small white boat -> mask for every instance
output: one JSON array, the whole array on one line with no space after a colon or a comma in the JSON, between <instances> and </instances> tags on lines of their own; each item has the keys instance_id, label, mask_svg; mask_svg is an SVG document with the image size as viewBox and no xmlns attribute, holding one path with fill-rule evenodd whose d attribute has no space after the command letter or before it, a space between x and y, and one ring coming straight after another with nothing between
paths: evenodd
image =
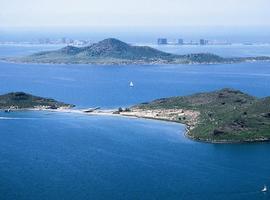
<instances>
[{"instance_id":1,"label":"small white boat","mask_svg":"<svg viewBox=\"0 0 270 200\"><path fill-rule=\"evenodd\" d=\"M100 109L100 107L96 107L94 108L90 108L82 110L83 112L88 113L93 112Z\"/></svg>"},{"instance_id":2,"label":"small white boat","mask_svg":"<svg viewBox=\"0 0 270 200\"><path fill-rule=\"evenodd\" d=\"M131 81L129 85L130 87L134 87L134 85L132 81Z\"/></svg>"},{"instance_id":3,"label":"small white boat","mask_svg":"<svg viewBox=\"0 0 270 200\"><path fill-rule=\"evenodd\" d=\"M268 192L266 191L268 190L266 185L264 185L264 188L260 191L264 192Z\"/></svg>"}]
</instances>

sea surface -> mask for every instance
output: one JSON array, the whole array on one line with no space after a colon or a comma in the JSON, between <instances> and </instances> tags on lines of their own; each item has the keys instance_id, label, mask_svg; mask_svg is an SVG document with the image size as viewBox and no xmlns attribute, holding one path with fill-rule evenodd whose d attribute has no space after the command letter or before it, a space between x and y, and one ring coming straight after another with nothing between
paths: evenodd
<instances>
[{"instance_id":1,"label":"sea surface","mask_svg":"<svg viewBox=\"0 0 270 200\"><path fill-rule=\"evenodd\" d=\"M185 127L180 124L149 120L120 117L98 116L89 116L71 113L33 112L0 112L0 200L39 200L58 199L65 200L106 199L179 200L216 199L220 200L269 199L269 194L260 192L264 184L270 186L270 143L244 144L210 144L194 142L184 137ZM0 94L15 91L22 91L74 104L79 108L95 107L110 108L124 107L158 98L216 90L226 87L238 89L258 97L270 96L270 62L210 65L110 66L19 64L0 62ZM269 48L259 45L246 48L242 46L224 47L201 47L197 50L193 47L182 49L179 45L168 51L185 53L216 52L222 56L231 56L233 51L238 56L269 55ZM39 51L59 48L59 46L35 46L1 45L0 50L0 57L27 55ZM129 87L130 80L135 84L134 88Z\"/></svg>"}]
</instances>

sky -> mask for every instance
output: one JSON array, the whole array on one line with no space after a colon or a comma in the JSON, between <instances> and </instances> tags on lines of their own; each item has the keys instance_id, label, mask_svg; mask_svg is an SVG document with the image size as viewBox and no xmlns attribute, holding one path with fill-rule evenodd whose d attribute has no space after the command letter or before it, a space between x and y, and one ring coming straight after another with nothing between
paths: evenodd
<instances>
[{"instance_id":1,"label":"sky","mask_svg":"<svg viewBox=\"0 0 270 200\"><path fill-rule=\"evenodd\" d=\"M270 0L131 0L39 0L0 0L0 28L7 27L71 27L75 26L84 27L116 27L120 26L127 27L133 26L134 27L167 27L190 26L259 26L270 26Z\"/></svg>"}]
</instances>

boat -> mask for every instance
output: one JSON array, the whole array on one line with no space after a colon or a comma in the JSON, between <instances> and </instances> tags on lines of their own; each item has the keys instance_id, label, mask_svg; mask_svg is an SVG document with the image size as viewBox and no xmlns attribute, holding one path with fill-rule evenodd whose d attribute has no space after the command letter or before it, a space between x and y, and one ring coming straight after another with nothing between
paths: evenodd
<instances>
[{"instance_id":1,"label":"boat","mask_svg":"<svg viewBox=\"0 0 270 200\"><path fill-rule=\"evenodd\" d=\"M268 192L266 191L268 190L266 185L264 185L264 188L260 191L264 192Z\"/></svg>"},{"instance_id":2,"label":"boat","mask_svg":"<svg viewBox=\"0 0 270 200\"><path fill-rule=\"evenodd\" d=\"M99 109L100 109L100 107L96 107L94 108L90 108L82 110L83 112L88 113L93 112Z\"/></svg>"},{"instance_id":3,"label":"boat","mask_svg":"<svg viewBox=\"0 0 270 200\"><path fill-rule=\"evenodd\" d=\"M130 87L134 87L134 85L132 81L131 81L129 85Z\"/></svg>"}]
</instances>

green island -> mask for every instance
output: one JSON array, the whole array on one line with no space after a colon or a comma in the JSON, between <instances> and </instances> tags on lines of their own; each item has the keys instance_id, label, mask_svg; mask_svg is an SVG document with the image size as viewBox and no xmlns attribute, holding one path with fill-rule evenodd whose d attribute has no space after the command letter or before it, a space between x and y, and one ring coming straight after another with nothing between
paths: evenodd
<instances>
[{"instance_id":1,"label":"green island","mask_svg":"<svg viewBox=\"0 0 270 200\"><path fill-rule=\"evenodd\" d=\"M143 103L125 109L119 108L119 110L99 110L99 108L82 110L72 109L74 105L56 101L57 100L35 96L22 92L16 92L0 95L0 109L5 111L28 110L46 110L77 113L95 115L109 115L135 117L169 121L185 124L187 128L185 135L189 138L199 141L215 143L229 143L252 142L257 142L270 141L270 97L258 98L230 88L226 88L217 91L200 93L186 96L173 97L158 99L151 102Z\"/></svg>"},{"instance_id":2,"label":"green island","mask_svg":"<svg viewBox=\"0 0 270 200\"><path fill-rule=\"evenodd\" d=\"M54 99L40 97L29 94L22 92L11 92L13 93L3 94L5 95L0 95L0 109L8 111L12 110L31 109L41 109L39 110L46 109L50 109L69 108L74 107L74 105L68 104L54 100Z\"/></svg>"},{"instance_id":3,"label":"green island","mask_svg":"<svg viewBox=\"0 0 270 200\"><path fill-rule=\"evenodd\" d=\"M145 64L152 64L150 65L159 64L214 64L225 63L229 64L232 63L262 61L270 61L270 57L263 56L253 57L246 57L224 58L214 54L206 53L189 54L185 55L179 55L163 52L147 46L133 46L114 38L109 38L86 47L81 47L67 46L59 50L41 52L31 55L23 57L7 58L3 58L3 60L11 62L34 63L64 64L85 64L108 65L125 65L130 64L134 65Z\"/></svg>"},{"instance_id":4,"label":"green island","mask_svg":"<svg viewBox=\"0 0 270 200\"><path fill-rule=\"evenodd\" d=\"M260 99L249 95L237 90L231 89L224 89L213 92L201 93L188 96L175 97L159 99L148 103L143 103L132 107L125 111L121 112L121 115L134 116L138 117L179 122L187 125L187 129L186 136L195 140L216 143L252 142L269 141L270 139L270 97L262 98Z\"/></svg>"}]
</instances>

